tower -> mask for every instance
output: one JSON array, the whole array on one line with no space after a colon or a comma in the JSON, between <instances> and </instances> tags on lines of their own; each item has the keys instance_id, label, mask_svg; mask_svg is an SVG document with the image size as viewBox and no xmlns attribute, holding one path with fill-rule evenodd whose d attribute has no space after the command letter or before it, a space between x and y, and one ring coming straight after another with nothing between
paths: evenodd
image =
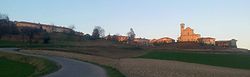
<instances>
[{"instance_id":1,"label":"tower","mask_svg":"<svg viewBox=\"0 0 250 77\"><path fill-rule=\"evenodd\" d=\"M185 25L186 24L182 23L180 24L181 28L181 36L184 30L185 26Z\"/></svg>"}]
</instances>

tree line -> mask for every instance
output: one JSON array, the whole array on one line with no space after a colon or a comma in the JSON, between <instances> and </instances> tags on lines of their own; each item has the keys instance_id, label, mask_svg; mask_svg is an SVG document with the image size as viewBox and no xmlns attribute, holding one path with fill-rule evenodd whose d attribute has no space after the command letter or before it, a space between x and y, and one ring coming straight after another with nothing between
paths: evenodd
<instances>
[{"instance_id":1,"label":"tree line","mask_svg":"<svg viewBox=\"0 0 250 77\"><path fill-rule=\"evenodd\" d=\"M105 36L105 31L102 27L98 26L95 26L93 30L92 35L88 34L85 34L83 37L84 40L92 40L105 39L103 38L109 39L115 41L116 41L115 37L119 37L121 35L112 35L114 36L109 35ZM136 35L133 29L131 27L130 30L127 34L128 39L125 41L129 43L134 41Z\"/></svg>"}]
</instances>

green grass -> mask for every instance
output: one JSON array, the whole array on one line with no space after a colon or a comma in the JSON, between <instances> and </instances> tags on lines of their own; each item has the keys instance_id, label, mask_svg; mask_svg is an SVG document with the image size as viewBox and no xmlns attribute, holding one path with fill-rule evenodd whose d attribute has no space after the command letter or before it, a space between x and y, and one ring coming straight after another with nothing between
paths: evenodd
<instances>
[{"instance_id":1,"label":"green grass","mask_svg":"<svg viewBox=\"0 0 250 77\"><path fill-rule=\"evenodd\" d=\"M101 67L105 70L108 76L109 77L127 77L124 75L119 71L117 69L110 66L98 64L98 63L87 61L83 61L86 62L87 62Z\"/></svg>"},{"instance_id":2,"label":"green grass","mask_svg":"<svg viewBox=\"0 0 250 77\"><path fill-rule=\"evenodd\" d=\"M72 45L68 45L66 41L66 43L59 42L55 42L47 44L39 43L33 43L29 44L28 42L16 41L1 40L0 41L0 47L11 47L26 48L55 48L68 47L72 47Z\"/></svg>"},{"instance_id":3,"label":"green grass","mask_svg":"<svg viewBox=\"0 0 250 77\"><path fill-rule=\"evenodd\" d=\"M33 73L35 72L35 70L34 66L33 66L30 64L23 63L15 61L9 60L4 58L0 58L0 68L1 74L0 72L0 77L27 77Z\"/></svg>"},{"instance_id":4,"label":"green grass","mask_svg":"<svg viewBox=\"0 0 250 77\"><path fill-rule=\"evenodd\" d=\"M120 46L122 47L118 47L118 48L126 50L141 50L143 49L137 46Z\"/></svg>"},{"instance_id":5,"label":"green grass","mask_svg":"<svg viewBox=\"0 0 250 77\"><path fill-rule=\"evenodd\" d=\"M0 67L3 66L3 67L7 67L4 69L0 68L0 69L1 73L0 72L0 77L36 77L44 75L57 70L59 69L59 66L55 63L46 59L36 57L20 55L18 54L4 52L0 52L0 58L3 62L4 60L4 64L1 65L1 63L0 63ZM18 73L16 74L18 75L9 76L7 75L11 73L15 73L14 74ZM31 66L33 69L31 73L30 67L27 66ZM7 70L6 70L8 67L9 68L11 69ZM3 74L2 71L3 70L5 70L4 72ZM4 74L5 72L10 72L8 73ZM16 72L17 71L22 71L20 72ZM25 75L21 75L22 74L24 74ZM10 66L7 65L9 64ZM24 66L22 67L21 67L20 66ZM15 67L17 68L12 68ZM21 68L19 69L19 67ZM19 73L21 74L19 75ZM4 76L1 76L2 75Z\"/></svg>"},{"instance_id":6,"label":"green grass","mask_svg":"<svg viewBox=\"0 0 250 77\"><path fill-rule=\"evenodd\" d=\"M23 46L27 44L19 41L12 41L4 40L0 40L0 47L10 47Z\"/></svg>"},{"instance_id":7,"label":"green grass","mask_svg":"<svg viewBox=\"0 0 250 77\"><path fill-rule=\"evenodd\" d=\"M117 70L117 69L107 66L101 65L101 67L102 67L106 70L108 77L125 77L125 75L124 75Z\"/></svg>"},{"instance_id":8,"label":"green grass","mask_svg":"<svg viewBox=\"0 0 250 77\"><path fill-rule=\"evenodd\" d=\"M137 57L140 58L156 59L165 60L172 60L186 62L202 64L217 66L227 67L243 69L250 69L250 55L242 54L232 54L234 53L222 54L207 53L183 52L169 52L153 51L155 52L150 52L144 55Z\"/></svg>"}]
</instances>

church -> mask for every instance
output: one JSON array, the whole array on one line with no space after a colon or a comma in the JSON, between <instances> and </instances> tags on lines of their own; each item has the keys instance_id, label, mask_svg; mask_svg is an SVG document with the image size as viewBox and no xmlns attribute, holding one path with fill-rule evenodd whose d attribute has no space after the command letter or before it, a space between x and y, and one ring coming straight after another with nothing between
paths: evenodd
<instances>
[{"instance_id":1,"label":"church","mask_svg":"<svg viewBox=\"0 0 250 77\"><path fill-rule=\"evenodd\" d=\"M183 23L180 24L181 29L180 36L178 38L177 42L182 43L188 42L191 43L189 42L194 43L198 43L202 44L211 45L222 47L231 48L237 48L237 43L236 45L237 40L233 39L232 40L228 40L216 41L216 39L215 38L207 37L201 37L201 35L199 34L194 33L194 30L189 27L185 28L185 24Z\"/></svg>"},{"instance_id":2,"label":"church","mask_svg":"<svg viewBox=\"0 0 250 77\"><path fill-rule=\"evenodd\" d=\"M179 39L178 37L178 42L198 42L198 39L201 37L200 34L198 34L194 33L193 29L192 29L189 27L185 28L185 24L183 23L180 24L181 28L181 31Z\"/></svg>"}]
</instances>

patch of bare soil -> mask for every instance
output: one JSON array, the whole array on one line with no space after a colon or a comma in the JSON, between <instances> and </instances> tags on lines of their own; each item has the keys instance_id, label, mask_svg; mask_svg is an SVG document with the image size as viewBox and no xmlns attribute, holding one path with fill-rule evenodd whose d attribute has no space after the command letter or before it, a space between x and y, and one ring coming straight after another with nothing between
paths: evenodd
<instances>
[{"instance_id":1,"label":"patch of bare soil","mask_svg":"<svg viewBox=\"0 0 250 77\"><path fill-rule=\"evenodd\" d=\"M250 70L245 70L228 68L212 66L199 64L189 63L174 61L159 60L147 59L121 59L119 63L119 70L129 77L250 77Z\"/></svg>"}]
</instances>

